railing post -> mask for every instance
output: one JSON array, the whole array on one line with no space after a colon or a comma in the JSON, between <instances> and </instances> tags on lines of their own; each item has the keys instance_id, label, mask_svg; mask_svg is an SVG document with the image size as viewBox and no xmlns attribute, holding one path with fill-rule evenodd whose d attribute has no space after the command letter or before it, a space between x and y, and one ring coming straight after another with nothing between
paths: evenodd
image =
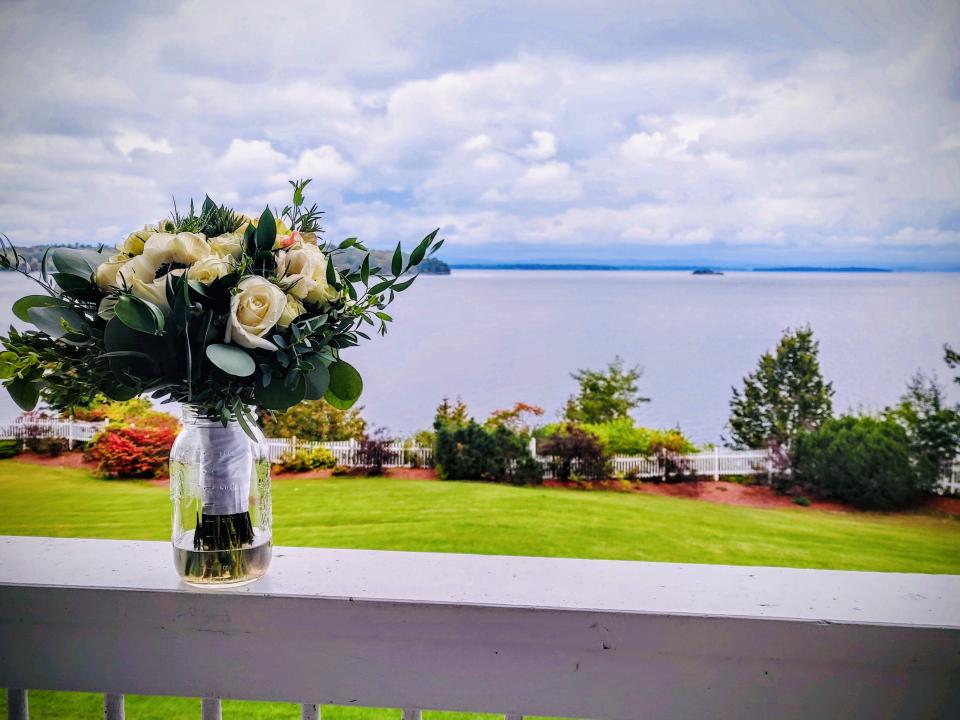
<instances>
[{"instance_id":1,"label":"railing post","mask_svg":"<svg viewBox=\"0 0 960 720\"><path fill-rule=\"evenodd\" d=\"M123 694L104 694L104 720L124 720L125 715L124 698Z\"/></svg>"},{"instance_id":2,"label":"railing post","mask_svg":"<svg viewBox=\"0 0 960 720\"><path fill-rule=\"evenodd\" d=\"M720 477L720 465L719 448L716 446L714 446L714 472L713 477L714 481L719 481Z\"/></svg>"},{"instance_id":3,"label":"railing post","mask_svg":"<svg viewBox=\"0 0 960 720\"><path fill-rule=\"evenodd\" d=\"M201 701L201 712L202 720L222 720L221 709L221 702L219 698L203 698Z\"/></svg>"},{"instance_id":4,"label":"railing post","mask_svg":"<svg viewBox=\"0 0 960 720\"><path fill-rule=\"evenodd\" d=\"M301 707L301 720L320 720L320 706L317 704L303 703Z\"/></svg>"},{"instance_id":5,"label":"railing post","mask_svg":"<svg viewBox=\"0 0 960 720\"><path fill-rule=\"evenodd\" d=\"M29 720L28 696L27 690L17 689L7 689L8 720Z\"/></svg>"}]
</instances>

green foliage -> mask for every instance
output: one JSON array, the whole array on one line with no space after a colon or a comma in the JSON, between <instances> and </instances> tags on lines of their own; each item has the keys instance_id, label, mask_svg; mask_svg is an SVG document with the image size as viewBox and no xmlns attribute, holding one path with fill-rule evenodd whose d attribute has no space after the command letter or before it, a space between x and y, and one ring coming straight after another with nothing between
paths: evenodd
<instances>
[{"instance_id":1,"label":"green foliage","mask_svg":"<svg viewBox=\"0 0 960 720\"><path fill-rule=\"evenodd\" d=\"M265 414L261 419L264 432L268 437L296 437L303 440L324 441L338 441L362 438L366 432L366 422L360 414L362 408L354 408L343 410L332 406L324 400L307 400L271 418Z\"/></svg>"},{"instance_id":2,"label":"green foliage","mask_svg":"<svg viewBox=\"0 0 960 720\"><path fill-rule=\"evenodd\" d=\"M774 353L765 353L761 356L757 370L744 378L742 392L734 388L731 403L730 425L734 446L741 448L760 448L771 442L789 446L800 431L814 429L831 416L833 388L821 375L818 357L819 347L809 326L793 331L786 329Z\"/></svg>"},{"instance_id":3,"label":"green foliage","mask_svg":"<svg viewBox=\"0 0 960 720\"><path fill-rule=\"evenodd\" d=\"M944 344L944 360L948 367L954 370L960 371L960 356L960 352L956 351L948 344ZM954 377L953 382L960 384L960 372Z\"/></svg>"},{"instance_id":4,"label":"green foliage","mask_svg":"<svg viewBox=\"0 0 960 720\"><path fill-rule=\"evenodd\" d=\"M598 481L611 477L612 469L608 453L598 438L574 423L569 423L558 432L539 444L539 454L550 457L549 464L554 478L564 482L572 480Z\"/></svg>"},{"instance_id":5,"label":"green foliage","mask_svg":"<svg viewBox=\"0 0 960 720\"><path fill-rule=\"evenodd\" d=\"M803 496L797 496L793 498L792 502L797 505L803 507L808 507L812 504L809 499Z\"/></svg>"},{"instance_id":6,"label":"green foliage","mask_svg":"<svg viewBox=\"0 0 960 720\"><path fill-rule=\"evenodd\" d=\"M278 464L285 470L291 472L303 472L321 469L329 469L336 466L336 458L329 449L321 447L313 449L299 449L294 452L283 455L280 459Z\"/></svg>"},{"instance_id":7,"label":"green foliage","mask_svg":"<svg viewBox=\"0 0 960 720\"><path fill-rule=\"evenodd\" d=\"M935 379L918 372L909 381L906 392L895 407L888 411L888 415L906 430L914 456L925 461L922 466L933 475L931 481L936 482L942 472L951 466L960 451L960 406L948 406L945 390Z\"/></svg>"},{"instance_id":8,"label":"green foliage","mask_svg":"<svg viewBox=\"0 0 960 720\"><path fill-rule=\"evenodd\" d=\"M608 453L616 455L633 455L652 456L658 448L681 454L697 452L698 448L678 429L660 430L635 425L631 417L623 417L603 423L585 423L577 424L580 428L596 437L604 446ZM533 435L544 440L563 431L568 423L551 423L537 429Z\"/></svg>"},{"instance_id":9,"label":"green foliage","mask_svg":"<svg viewBox=\"0 0 960 720\"><path fill-rule=\"evenodd\" d=\"M795 480L802 489L817 497L838 500L864 509L891 510L909 506L933 489L933 476L925 459L912 457L910 439L904 429L891 417L881 419L868 416L843 416L823 423L819 428L803 432L796 437L793 449Z\"/></svg>"},{"instance_id":10,"label":"green foliage","mask_svg":"<svg viewBox=\"0 0 960 720\"><path fill-rule=\"evenodd\" d=\"M606 370L581 369L570 375L580 385L578 394L569 398L565 410L565 418L570 421L581 423L603 423L622 418L629 417L629 412L643 402L648 402L649 398L638 396L638 383L643 371L637 366L625 368L623 359L617 356L607 366Z\"/></svg>"},{"instance_id":11,"label":"green foliage","mask_svg":"<svg viewBox=\"0 0 960 720\"><path fill-rule=\"evenodd\" d=\"M435 425L435 438L434 461L439 479L476 480L517 484L538 484L542 482L543 468L539 461L530 455L526 437L501 426L489 429L470 419L466 423L460 424L440 422Z\"/></svg>"},{"instance_id":12,"label":"green foliage","mask_svg":"<svg viewBox=\"0 0 960 720\"><path fill-rule=\"evenodd\" d=\"M468 409L462 398L458 397L455 403L451 403L448 397L444 397L438 406L435 415L434 428L440 422L457 426L465 425L470 419Z\"/></svg>"},{"instance_id":13,"label":"green foliage","mask_svg":"<svg viewBox=\"0 0 960 720\"><path fill-rule=\"evenodd\" d=\"M357 452L357 462L364 474L372 476L383 476L385 466L395 461L398 454L392 447L392 438L388 437L384 428L379 428L373 432L366 435L360 440Z\"/></svg>"},{"instance_id":14,"label":"green foliage","mask_svg":"<svg viewBox=\"0 0 960 720\"><path fill-rule=\"evenodd\" d=\"M20 442L16 440L0 440L0 459L5 459L14 457L20 453Z\"/></svg>"}]
</instances>

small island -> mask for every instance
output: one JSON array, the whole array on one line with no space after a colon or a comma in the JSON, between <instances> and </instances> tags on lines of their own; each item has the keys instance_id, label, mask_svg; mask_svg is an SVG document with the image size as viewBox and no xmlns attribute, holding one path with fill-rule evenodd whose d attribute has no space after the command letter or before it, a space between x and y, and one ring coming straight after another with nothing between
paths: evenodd
<instances>
[{"instance_id":1,"label":"small island","mask_svg":"<svg viewBox=\"0 0 960 720\"><path fill-rule=\"evenodd\" d=\"M712 269L706 268L695 269L692 273L694 275L706 275L721 276L725 274L720 271Z\"/></svg>"}]
</instances>

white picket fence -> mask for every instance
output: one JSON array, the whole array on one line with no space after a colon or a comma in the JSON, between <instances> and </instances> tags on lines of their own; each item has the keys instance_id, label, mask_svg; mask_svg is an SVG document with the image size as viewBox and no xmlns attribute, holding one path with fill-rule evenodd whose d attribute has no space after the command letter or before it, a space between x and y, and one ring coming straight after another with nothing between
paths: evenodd
<instances>
[{"instance_id":1,"label":"white picket fence","mask_svg":"<svg viewBox=\"0 0 960 720\"><path fill-rule=\"evenodd\" d=\"M303 450L307 451L324 448L331 452L339 465L353 467L363 464L360 455L360 443L355 440L343 441L306 441L295 438L267 438L270 462L278 462L284 456ZM396 441L388 444L387 448L394 459L384 464L385 467L425 467L432 462L432 447L422 446L406 441Z\"/></svg>"},{"instance_id":2,"label":"white picket fence","mask_svg":"<svg viewBox=\"0 0 960 720\"><path fill-rule=\"evenodd\" d=\"M690 471L703 478L719 479L726 476L767 475L774 469L774 458L765 450L730 450L715 448L713 450L678 456L674 459L685 464ZM71 448L77 443L88 441L105 426L107 422L91 422L49 418L33 418L21 416L12 422L0 425L0 439L59 438L65 439ZM360 444L356 440L323 442L301 440L297 438L267 438L270 462L277 462L285 455L292 454L299 450L328 449L335 457L337 464L349 467L361 465ZM615 455L612 459L613 472L616 477L658 478L664 475L664 462L656 457ZM387 445L394 457L385 467L427 467L432 464L432 447L419 445L408 440L398 440ZM960 457L944 475L936 491L940 494L960 494ZM547 466L549 459L536 454L536 442L531 440L530 451Z\"/></svg>"}]
</instances>

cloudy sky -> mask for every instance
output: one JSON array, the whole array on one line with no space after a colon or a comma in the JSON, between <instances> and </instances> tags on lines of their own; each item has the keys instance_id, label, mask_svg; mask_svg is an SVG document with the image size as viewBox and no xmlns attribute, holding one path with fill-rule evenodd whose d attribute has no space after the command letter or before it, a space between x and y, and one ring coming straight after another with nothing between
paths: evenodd
<instances>
[{"instance_id":1,"label":"cloudy sky","mask_svg":"<svg viewBox=\"0 0 960 720\"><path fill-rule=\"evenodd\" d=\"M960 265L960 4L954 2L614 2L326 3L310 2L5 2L0 3L0 226L16 243L115 242L131 229L168 213L171 202L205 193L250 212L285 201L289 177L313 177L313 198L327 209L330 238L358 235L376 248L418 238L437 225L448 239L447 259L774 262Z\"/></svg>"}]
</instances>

